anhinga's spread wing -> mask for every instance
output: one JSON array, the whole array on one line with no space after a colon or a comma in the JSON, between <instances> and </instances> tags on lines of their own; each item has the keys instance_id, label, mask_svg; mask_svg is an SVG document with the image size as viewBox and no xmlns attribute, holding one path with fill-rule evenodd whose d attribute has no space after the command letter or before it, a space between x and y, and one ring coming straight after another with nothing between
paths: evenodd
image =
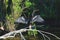
<instances>
[{"instance_id":1,"label":"anhinga's spread wing","mask_svg":"<svg viewBox=\"0 0 60 40\"><path fill-rule=\"evenodd\" d=\"M31 22L41 22L41 24L44 20L43 17L42 19L40 15L37 15L33 17Z\"/></svg>"},{"instance_id":2,"label":"anhinga's spread wing","mask_svg":"<svg viewBox=\"0 0 60 40\"><path fill-rule=\"evenodd\" d=\"M37 15L33 17L30 21L30 23L36 22L40 22L41 23L45 20L39 16L41 15ZM19 17L15 22L16 23L20 23L27 24L29 20L25 18L22 16L23 17Z\"/></svg>"},{"instance_id":3,"label":"anhinga's spread wing","mask_svg":"<svg viewBox=\"0 0 60 40\"><path fill-rule=\"evenodd\" d=\"M16 23L22 23L27 24L28 23L27 19L26 19L22 16L23 17L19 17L15 22Z\"/></svg>"}]
</instances>

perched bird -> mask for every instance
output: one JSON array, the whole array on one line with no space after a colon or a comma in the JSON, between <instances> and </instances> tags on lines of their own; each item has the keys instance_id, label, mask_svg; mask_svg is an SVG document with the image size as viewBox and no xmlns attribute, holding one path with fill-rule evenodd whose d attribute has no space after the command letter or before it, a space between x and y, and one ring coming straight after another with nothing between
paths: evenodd
<instances>
[{"instance_id":1,"label":"perched bird","mask_svg":"<svg viewBox=\"0 0 60 40\"><path fill-rule=\"evenodd\" d=\"M44 20L39 14L39 10L35 10L32 12L33 13L28 16L29 9L25 9L23 14L21 14L23 15L19 17L15 22L16 23L20 23L28 25L30 29L32 26L29 24L35 23L33 22L42 23L44 22ZM36 15L35 13L36 11ZM27 13L26 14L26 12L27 12ZM25 14L24 15L24 13L25 13Z\"/></svg>"}]
</instances>

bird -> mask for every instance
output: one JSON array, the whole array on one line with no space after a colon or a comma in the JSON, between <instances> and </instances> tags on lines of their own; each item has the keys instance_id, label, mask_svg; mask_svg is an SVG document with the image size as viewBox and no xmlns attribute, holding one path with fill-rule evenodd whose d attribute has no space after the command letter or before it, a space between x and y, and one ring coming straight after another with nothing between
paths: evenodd
<instances>
[{"instance_id":1,"label":"bird","mask_svg":"<svg viewBox=\"0 0 60 40\"><path fill-rule=\"evenodd\" d=\"M32 12L32 14L29 15L29 17L27 16L27 13L26 12L29 12L29 9L26 9L24 10L25 14L23 13L22 16L19 17L19 18L15 21L15 23L22 23L22 24L25 24L28 25L30 29L32 27L30 24L34 23L34 22L37 22L37 23L43 23L44 21L44 19L38 14L39 13L39 10L35 10ZM34 14L36 12L36 15ZM38 13L37 13L38 12ZM28 17L28 18L27 18Z\"/></svg>"}]
</instances>

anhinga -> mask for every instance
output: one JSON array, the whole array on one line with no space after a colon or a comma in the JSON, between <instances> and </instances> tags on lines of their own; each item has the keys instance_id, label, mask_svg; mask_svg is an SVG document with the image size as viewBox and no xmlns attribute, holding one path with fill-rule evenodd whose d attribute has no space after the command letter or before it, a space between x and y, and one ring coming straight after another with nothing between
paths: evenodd
<instances>
[{"instance_id":1,"label":"anhinga","mask_svg":"<svg viewBox=\"0 0 60 40\"><path fill-rule=\"evenodd\" d=\"M31 24L35 22L41 23L45 21L44 20L39 14L39 10L34 10L31 15L30 13L28 17L28 12L31 11L27 8L23 10L24 14L23 12L22 15L14 22L16 23L20 23L27 24L31 30L32 25ZM36 14L35 15L35 13L36 13Z\"/></svg>"}]
</instances>

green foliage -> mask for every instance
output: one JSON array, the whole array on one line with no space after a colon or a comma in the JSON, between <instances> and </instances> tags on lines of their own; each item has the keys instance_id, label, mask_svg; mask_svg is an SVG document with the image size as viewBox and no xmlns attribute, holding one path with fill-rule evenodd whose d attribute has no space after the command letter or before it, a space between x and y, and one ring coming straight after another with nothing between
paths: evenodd
<instances>
[{"instance_id":1,"label":"green foliage","mask_svg":"<svg viewBox=\"0 0 60 40\"><path fill-rule=\"evenodd\" d=\"M31 36L32 34L35 38L38 33L36 27L36 26L33 22L32 25L34 25L34 29L33 30L29 30L28 32L28 36L29 34Z\"/></svg>"},{"instance_id":2,"label":"green foliage","mask_svg":"<svg viewBox=\"0 0 60 40\"><path fill-rule=\"evenodd\" d=\"M33 35L35 37L38 33L36 29L32 30L30 30L28 31L28 35L31 35L29 36Z\"/></svg>"},{"instance_id":3,"label":"green foliage","mask_svg":"<svg viewBox=\"0 0 60 40\"><path fill-rule=\"evenodd\" d=\"M33 4L27 0L25 3L26 8L27 7L29 7Z\"/></svg>"},{"instance_id":4,"label":"green foliage","mask_svg":"<svg viewBox=\"0 0 60 40\"><path fill-rule=\"evenodd\" d=\"M21 12L21 7L19 6L20 4L20 0L12 0L13 4L13 7L14 11L16 14Z\"/></svg>"},{"instance_id":5,"label":"green foliage","mask_svg":"<svg viewBox=\"0 0 60 40\"><path fill-rule=\"evenodd\" d=\"M11 9L10 15L8 12L6 15L6 22L7 20L6 24L7 22L7 27L8 29L12 29L12 26L14 29L14 24L15 26L14 21L22 14L20 14L22 10L23 9L19 6L21 1L22 0L12 0L12 7L10 4L11 8L9 10ZM8 0L5 1L6 5L6 9L8 6ZM9 14L9 15L8 16L8 14ZM11 27L10 28L10 26L11 26Z\"/></svg>"},{"instance_id":6,"label":"green foliage","mask_svg":"<svg viewBox=\"0 0 60 40\"><path fill-rule=\"evenodd\" d=\"M6 5L6 9L8 6L8 0L5 0Z\"/></svg>"},{"instance_id":7,"label":"green foliage","mask_svg":"<svg viewBox=\"0 0 60 40\"><path fill-rule=\"evenodd\" d=\"M7 13L6 18L7 20L11 22L11 24L14 23L14 19L12 15L8 15Z\"/></svg>"}]
</instances>

